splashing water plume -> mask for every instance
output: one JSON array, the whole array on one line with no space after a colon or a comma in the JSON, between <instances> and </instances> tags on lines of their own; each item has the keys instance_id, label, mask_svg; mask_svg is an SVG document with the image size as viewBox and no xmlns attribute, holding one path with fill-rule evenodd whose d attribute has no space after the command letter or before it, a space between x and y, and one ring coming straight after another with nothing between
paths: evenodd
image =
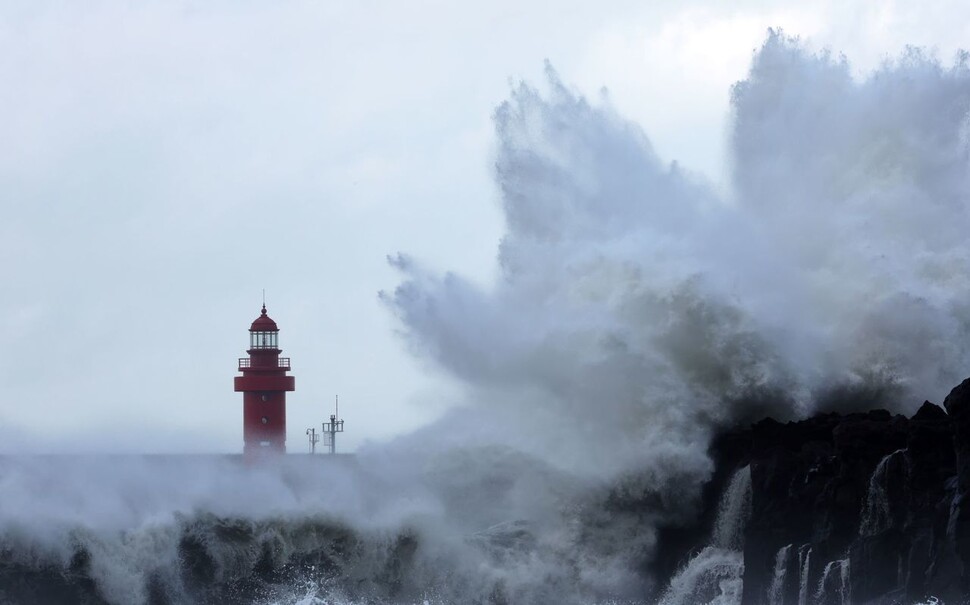
<instances>
[{"instance_id":1,"label":"splashing water plume","mask_svg":"<svg viewBox=\"0 0 970 605\"><path fill-rule=\"evenodd\" d=\"M574 472L604 475L632 468L652 468L659 486L698 480L710 470L702 448L712 429L765 414L783 418L803 415L819 407L864 408L876 401L899 408L926 395L943 395L970 363L970 249L963 234L968 221L968 120L970 73L964 61L949 69L913 50L860 83L852 79L847 62L807 51L795 41L773 31L754 59L750 76L732 89L733 193L723 200L698 175L662 162L639 127L620 118L607 102L597 107L568 90L550 69L547 95L523 83L495 113L499 141L496 169L508 229L498 252L503 276L486 291L454 274L438 277L404 255L392 260L408 279L386 300L402 319L413 348L464 381L471 402L449 426L481 440L484 417L509 419L502 432L486 435Z\"/></svg>"},{"instance_id":2,"label":"splashing water plume","mask_svg":"<svg viewBox=\"0 0 970 605\"><path fill-rule=\"evenodd\" d=\"M570 91L549 68L547 93L522 83L496 112L496 172L507 228L499 249L500 277L491 289L479 287L454 274L439 276L403 255L391 260L407 279L387 300L403 321L411 346L464 383L469 403L444 421L461 439L497 441L541 459L575 477L635 477L638 493L663 493L662 501L694 502L711 466L704 449L717 429L767 415L785 420L820 410L852 411L877 406L912 412L907 405L945 394L970 364L970 248L964 235L968 226L970 70L964 55L950 68L914 49L862 79L853 77L847 60L809 51L799 42L773 30L754 58L749 76L732 88L731 186L724 196L677 163L664 163L642 130L618 115L607 98L597 105ZM486 437L480 428L493 417L509 421ZM680 511L660 510L657 518L674 519ZM811 599L812 588L802 585L800 601ZM810 553L798 556L807 567Z\"/></svg>"}]
</instances>

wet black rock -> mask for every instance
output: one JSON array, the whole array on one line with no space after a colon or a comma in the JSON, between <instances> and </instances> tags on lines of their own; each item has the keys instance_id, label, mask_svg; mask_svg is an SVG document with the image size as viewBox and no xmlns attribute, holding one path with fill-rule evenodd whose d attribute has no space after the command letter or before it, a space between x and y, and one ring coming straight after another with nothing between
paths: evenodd
<instances>
[{"instance_id":1,"label":"wet black rock","mask_svg":"<svg viewBox=\"0 0 970 605\"><path fill-rule=\"evenodd\" d=\"M731 473L748 464L751 470L751 511L745 529L742 605L795 605L799 603L871 605L912 604L933 595L949 605L970 603L970 378L952 390L942 407L926 401L910 419L881 410L849 414L825 413L797 422L781 423L769 418L719 437L711 451L717 470L708 491L722 492ZM669 538L670 553L681 560L704 545L716 514L717 496L708 496L696 527L662 531L660 552L664 552L664 538ZM668 561L666 569L677 567Z\"/></svg>"}]
</instances>

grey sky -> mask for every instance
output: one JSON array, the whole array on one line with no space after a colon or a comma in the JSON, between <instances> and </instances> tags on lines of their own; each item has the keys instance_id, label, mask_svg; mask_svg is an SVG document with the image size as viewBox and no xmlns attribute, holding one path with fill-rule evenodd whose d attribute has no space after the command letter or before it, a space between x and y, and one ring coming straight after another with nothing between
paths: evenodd
<instances>
[{"instance_id":1,"label":"grey sky","mask_svg":"<svg viewBox=\"0 0 970 605\"><path fill-rule=\"evenodd\" d=\"M730 84L744 76L753 51L773 25L848 57L856 70L869 70L907 45L927 46L945 60L970 42L970 9L957 2L906 3L744 2L725 10L720 3L567 2L543 3L294 2L0 3L0 268L0 324L6 344L0 359L0 448L236 451L241 448L241 395L231 392L236 358L245 354L248 324L257 316L263 287L271 316L281 325L281 347L292 360L298 388L288 399L289 449L302 451L305 428L325 420L337 392L347 421L346 447L398 433L426 422L461 396L461 388L412 358L395 336L396 322L376 296L399 281L384 256L403 251L440 270L454 269L486 285L492 278L502 220L491 178L493 108L507 96L509 78L540 82L544 59L550 60L565 82L593 97L605 86L619 112L641 124L660 154L723 184L727 177L723 150Z\"/></svg>"}]
</instances>

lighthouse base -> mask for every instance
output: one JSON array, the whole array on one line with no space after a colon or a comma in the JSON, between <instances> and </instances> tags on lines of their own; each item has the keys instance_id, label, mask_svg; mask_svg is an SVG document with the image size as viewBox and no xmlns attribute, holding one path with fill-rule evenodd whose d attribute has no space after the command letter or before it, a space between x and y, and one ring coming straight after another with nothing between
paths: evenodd
<instances>
[{"instance_id":1,"label":"lighthouse base","mask_svg":"<svg viewBox=\"0 0 970 605\"><path fill-rule=\"evenodd\" d=\"M252 462L275 459L286 454L285 444L271 441L260 441L262 442L247 443L244 445L243 454L244 461L248 462Z\"/></svg>"}]
</instances>

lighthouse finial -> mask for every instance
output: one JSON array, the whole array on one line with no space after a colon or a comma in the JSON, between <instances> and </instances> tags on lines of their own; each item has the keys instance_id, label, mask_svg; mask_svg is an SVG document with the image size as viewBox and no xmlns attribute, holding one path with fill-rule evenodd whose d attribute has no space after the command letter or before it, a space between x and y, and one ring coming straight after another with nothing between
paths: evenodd
<instances>
[{"instance_id":1,"label":"lighthouse finial","mask_svg":"<svg viewBox=\"0 0 970 605\"><path fill-rule=\"evenodd\" d=\"M265 289L263 289L262 292L262 309L261 313L262 315L266 315L265 294Z\"/></svg>"}]
</instances>

